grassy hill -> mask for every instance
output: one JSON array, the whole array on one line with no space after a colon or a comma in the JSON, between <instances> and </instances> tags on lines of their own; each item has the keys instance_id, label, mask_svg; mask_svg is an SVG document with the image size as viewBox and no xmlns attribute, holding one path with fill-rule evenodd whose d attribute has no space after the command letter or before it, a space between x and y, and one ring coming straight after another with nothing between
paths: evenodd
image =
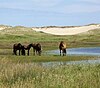
<instances>
[{"instance_id":1,"label":"grassy hill","mask_svg":"<svg viewBox=\"0 0 100 88\"><path fill-rule=\"evenodd\" d=\"M12 45L15 43L19 42L25 44L33 43L35 42L39 42L43 45L44 49L53 49L57 48L60 41L62 41L62 40L67 42L68 43L68 47L78 47L83 46L81 47L88 46L100 46L100 30L98 29L89 31L85 33L83 33L76 35L69 35L71 36L63 35L65 36L52 35L39 32L37 32L33 30L32 29L32 28L20 26L16 26L14 27L7 28L5 29L0 31L0 42L3 42L1 43L0 44L0 48L12 48Z\"/></svg>"}]
</instances>

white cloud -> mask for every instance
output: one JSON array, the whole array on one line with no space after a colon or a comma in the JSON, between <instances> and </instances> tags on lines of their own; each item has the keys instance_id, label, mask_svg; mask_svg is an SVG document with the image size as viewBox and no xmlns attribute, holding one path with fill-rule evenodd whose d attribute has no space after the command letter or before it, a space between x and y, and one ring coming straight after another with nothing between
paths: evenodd
<instances>
[{"instance_id":1,"label":"white cloud","mask_svg":"<svg viewBox=\"0 0 100 88\"><path fill-rule=\"evenodd\" d=\"M41 6L39 7L44 6L49 7L50 6L54 6L60 3L62 0L32 0L33 4L33 5L37 6Z\"/></svg>"},{"instance_id":2,"label":"white cloud","mask_svg":"<svg viewBox=\"0 0 100 88\"><path fill-rule=\"evenodd\" d=\"M12 8L16 9L14 8L19 9L27 9L40 8L40 9L45 8L49 8L55 6L61 2L63 0L26 0L28 1L22 0L13 1L9 0L11 1L1 2L0 3L0 8Z\"/></svg>"},{"instance_id":3,"label":"white cloud","mask_svg":"<svg viewBox=\"0 0 100 88\"><path fill-rule=\"evenodd\" d=\"M100 4L100 0L81 0L82 2L88 2L88 3L92 3L92 4ZM80 0L79 0L80 1Z\"/></svg>"},{"instance_id":4,"label":"white cloud","mask_svg":"<svg viewBox=\"0 0 100 88\"><path fill-rule=\"evenodd\" d=\"M26 0L28 1L22 0L17 0L19 1L14 2L16 1L10 2L12 1L8 2L4 2L0 3L0 8L8 8L17 9L32 10L44 12L55 13L63 13L61 14L65 13L63 14L72 13L82 13L95 12L100 11L100 5L91 4L87 3L89 4L85 4L86 2L95 3L100 3L99 0L80 0L82 1L77 0L75 0L80 2L74 3L73 2L73 1L75 2L74 0L70 2L70 4L68 1L62 0ZM85 3L83 4L82 2L84 1Z\"/></svg>"},{"instance_id":5,"label":"white cloud","mask_svg":"<svg viewBox=\"0 0 100 88\"><path fill-rule=\"evenodd\" d=\"M79 4L81 5L77 4L76 5L74 4L72 5L71 5L63 7L64 10L62 11L65 12L66 11L68 13L84 13L95 12L100 11L100 6L94 5L83 5Z\"/></svg>"}]
</instances>

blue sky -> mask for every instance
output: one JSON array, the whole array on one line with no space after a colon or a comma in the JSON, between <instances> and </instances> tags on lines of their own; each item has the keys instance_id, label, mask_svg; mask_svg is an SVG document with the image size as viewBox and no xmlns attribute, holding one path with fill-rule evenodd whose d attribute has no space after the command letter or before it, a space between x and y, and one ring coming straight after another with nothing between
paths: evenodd
<instances>
[{"instance_id":1,"label":"blue sky","mask_svg":"<svg viewBox=\"0 0 100 88\"><path fill-rule=\"evenodd\" d=\"M17 26L17 25L33 27L34 26L65 26L84 25L94 23L100 23L100 0L0 0L0 24L10 25L13 26Z\"/></svg>"}]
</instances>

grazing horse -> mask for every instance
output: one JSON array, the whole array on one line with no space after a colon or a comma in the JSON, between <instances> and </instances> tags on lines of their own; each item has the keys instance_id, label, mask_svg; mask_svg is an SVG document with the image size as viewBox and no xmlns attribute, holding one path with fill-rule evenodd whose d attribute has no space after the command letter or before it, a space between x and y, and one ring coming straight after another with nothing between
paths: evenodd
<instances>
[{"instance_id":1,"label":"grazing horse","mask_svg":"<svg viewBox=\"0 0 100 88\"><path fill-rule=\"evenodd\" d=\"M35 53L40 56L42 51L41 44L39 43L35 44L32 44L34 54L35 56Z\"/></svg>"},{"instance_id":2,"label":"grazing horse","mask_svg":"<svg viewBox=\"0 0 100 88\"><path fill-rule=\"evenodd\" d=\"M34 44L30 44L26 46L24 44L23 47L26 51L27 49L27 54L29 57L29 52L31 48L33 45ZM23 51L23 53L24 53L24 52Z\"/></svg>"},{"instance_id":3,"label":"grazing horse","mask_svg":"<svg viewBox=\"0 0 100 88\"><path fill-rule=\"evenodd\" d=\"M22 44L21 53L21 54L25 56L25 48Z\"/></svg>"},{"instance_id":4,"label":"grazing horse","mask_svg":"<svg viewBox=\"0 0 100 88\"><path fill-rule=\"evenodd\" d=\"M63 41L61 41L59 45L60 53L60 57L61 55L61 50L64 57L66 54L66 43Z\"/></svg>"},{"instance_id":5,"label":"grazing horse","mask_svg":"<svg viewBox=\"0 0 100 88\"><path fill-rule=\"evenodd\" d=\"M25 50L29 50L27 52L28 57L29 56L29 52L31 48L32 46L33 48L34 56L35 54L40 55L41 55L41 50L42 52L41 47L41 45L39 43L35 44L36 43L32 43L27 46L23 45L25 46L23 46ZM24 52L23 51L23 53L24 53Z\"/></svg>"},{"instance_id":6,"label":"grazing horse","mask_svg":"<svg viewBox=\"0 0 100 88\"><path fill-rule=\"evenodd\" d=\"M17 50L19 50L19 54L20 56L20 52L22 48L22 45L19 43L17 43L13 45L13 51L14 55L17 55Z\"/></svg>"}]
</instances>

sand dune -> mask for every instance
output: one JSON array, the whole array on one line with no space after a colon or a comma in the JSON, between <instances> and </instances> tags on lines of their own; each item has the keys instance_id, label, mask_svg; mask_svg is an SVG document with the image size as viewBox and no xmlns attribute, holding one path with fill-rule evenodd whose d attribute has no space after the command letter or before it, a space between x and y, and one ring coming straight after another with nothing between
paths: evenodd
<instances>
[{"instance_id":1,"label":"sand dune","mask_svg":"<svg viewBox=\"0 0 100 88\"><path fill-rule=\"evenodd\" d=\"M0 27L0 30L2 30L6 28Z\"/></svg>"},{"instance_id":2,"label":"sand dune","mask_svg":"<svg viewBox=\"0 0 100 88\"><path fill-rule=\"evenodd\" d=\"M90 25L82 26L68 27L45 27L35 28L31 28L34 30L38 32L42 32L55 35L75 35L81 33L86 32L90 30L100 29L100 25L99 24L97 25Z\"/></svg>"},{"instance_id":3,"label":"sand dune","mask_svg":"<svg viewBox=\"0 0 100 88\"><path fill-rule=\"evenodd\" d=\"M8 26L9 27L4 26L6 27L0 27L0 30L3 30L7 28L12 28Z\"/></svg>"}]
</instances>

